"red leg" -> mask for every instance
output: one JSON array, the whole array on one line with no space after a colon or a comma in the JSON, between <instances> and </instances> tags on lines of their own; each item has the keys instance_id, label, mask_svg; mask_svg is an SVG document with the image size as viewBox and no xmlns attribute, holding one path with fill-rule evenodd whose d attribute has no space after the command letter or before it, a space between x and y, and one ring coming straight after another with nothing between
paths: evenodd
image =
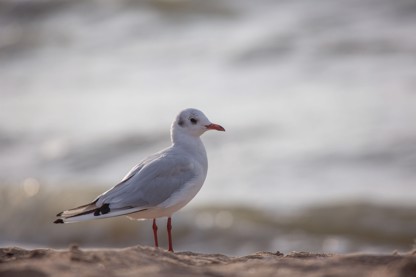
<instances>
[{"instance_id":1,"label":"red leg","mask_svg":"<svg viewBox=\"0 0 416 277\"><path fill-rule=\"evenodd\" d=\"M168 251L174 252L173 250L172 243L172 239L171 232L172 228L171 221L171 217L168 217L167 223L168 239L169 247Z\"/></svg>"},{"instance_id":2,"label":"red leg","mask_svg":"<svg viewBox=\"0 0 416 277\"><path fill-rule=\"evenodd\" d=\"M158 248L158 238L157 234L158 228L156 224L156 219L153 219L153 231L154 239L155 247Z\"/></svg>"}]
</instances>

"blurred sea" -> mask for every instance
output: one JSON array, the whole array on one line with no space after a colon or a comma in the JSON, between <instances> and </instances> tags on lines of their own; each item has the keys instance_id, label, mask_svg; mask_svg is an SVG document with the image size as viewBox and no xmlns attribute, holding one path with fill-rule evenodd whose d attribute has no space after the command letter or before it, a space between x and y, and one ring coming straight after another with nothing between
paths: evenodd
<instances>
[{"instance_id":1,"label":"blurred sea","mask_svg":"<svg viewBox=\"0 0 416 277\"><path fill-rule=\"evenodd\" d=\"M227 133L208 132L204 137L210 163L208 177L202 190L184 211L175 214L176 249L239 255L261 250L278 251L377 252L406 251L412 248L416 234L416 2L409 0L318 0L314 1L286 0L142 0L29 1L1 0L0 5L0 186L1 190L0 245L18 244L23 245L63 247L74 241L86 246L127 246L135 243L152 244L150 223L132 223L124 218L59 226L50 224L56 212L81 204L117 183L129 169L147 155L169 145L169 126L175 115L183 108L194 107L203 110L212 121L225 126Z\"/></svg>"}]
</instances>

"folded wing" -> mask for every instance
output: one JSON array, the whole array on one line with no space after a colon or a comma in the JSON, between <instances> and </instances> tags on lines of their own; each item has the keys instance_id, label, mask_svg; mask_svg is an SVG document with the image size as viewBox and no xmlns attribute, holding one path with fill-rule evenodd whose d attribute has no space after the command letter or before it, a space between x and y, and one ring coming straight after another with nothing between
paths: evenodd
<instances>
[{"instance_id":1,"label":"folded wing","mask_svg":"<svg viewBox=\"0 0 416 277\"><path fill-rule=\"evenodd\" d=\"M109 190L99 196L91 203L72 209L63 212L57 215L60 218L54 223L61 223L81 221L129 214L153 208L159 205L169 198L174 193L178 191L196 175L195 166L189 158L181 156L177 156L169 152L161 152L160 154L152 156L142 162L135 167L125 176L121 182Z\"/></svg>"}]
</instances>

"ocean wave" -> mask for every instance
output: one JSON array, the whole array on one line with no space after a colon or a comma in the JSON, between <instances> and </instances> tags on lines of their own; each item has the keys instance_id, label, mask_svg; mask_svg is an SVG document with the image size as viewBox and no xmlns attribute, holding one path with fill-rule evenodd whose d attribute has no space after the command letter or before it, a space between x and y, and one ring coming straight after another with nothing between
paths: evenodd
<instances>
[{"instance_id":1,"label":"ocean wave","mask_svg":"<svg viewBox=\"0 0 416 277\"><path fill-rule=\"evenodd\" d=\"M62 155L55 157L43 160L43 166L47 167L52 164L62 166L68 171L79 172L91 170L93 168L98 168L103 166L108 163L118 159L127 155L132 155L135 153L139 153L144 149L162 145L162 142L166 142L166 134L160 134L158 133L151 136L147 135L125 135L121 137L117 137L113 139L109 138L105 138L84 143L83 145L72 146L70 150L65 151Z\"/></svg>"}]
</instances>

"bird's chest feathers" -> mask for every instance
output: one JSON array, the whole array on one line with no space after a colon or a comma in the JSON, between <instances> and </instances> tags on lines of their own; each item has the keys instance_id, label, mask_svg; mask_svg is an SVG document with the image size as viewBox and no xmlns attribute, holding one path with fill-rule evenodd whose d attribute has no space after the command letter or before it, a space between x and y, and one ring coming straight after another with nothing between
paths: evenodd
<instances>
[{"instance_id":1,"label":"bird's chest feathers","mask_svg":"<svg viewBox=\"0 0 416 277\"><path fill-rule=\"evenodd\" d=\"M193 177L185 182L183 184L181 188L173 193L170 198L161 204L161 206L166 207L170 207L175 210L179 209L184 206L190 201L192 200L202 187L206 177L207 173L206 167L205 167L199 163L195 162L191 162L187 167L182 170L191 170L193 173Z\"/></svg>"}]
</instances>

